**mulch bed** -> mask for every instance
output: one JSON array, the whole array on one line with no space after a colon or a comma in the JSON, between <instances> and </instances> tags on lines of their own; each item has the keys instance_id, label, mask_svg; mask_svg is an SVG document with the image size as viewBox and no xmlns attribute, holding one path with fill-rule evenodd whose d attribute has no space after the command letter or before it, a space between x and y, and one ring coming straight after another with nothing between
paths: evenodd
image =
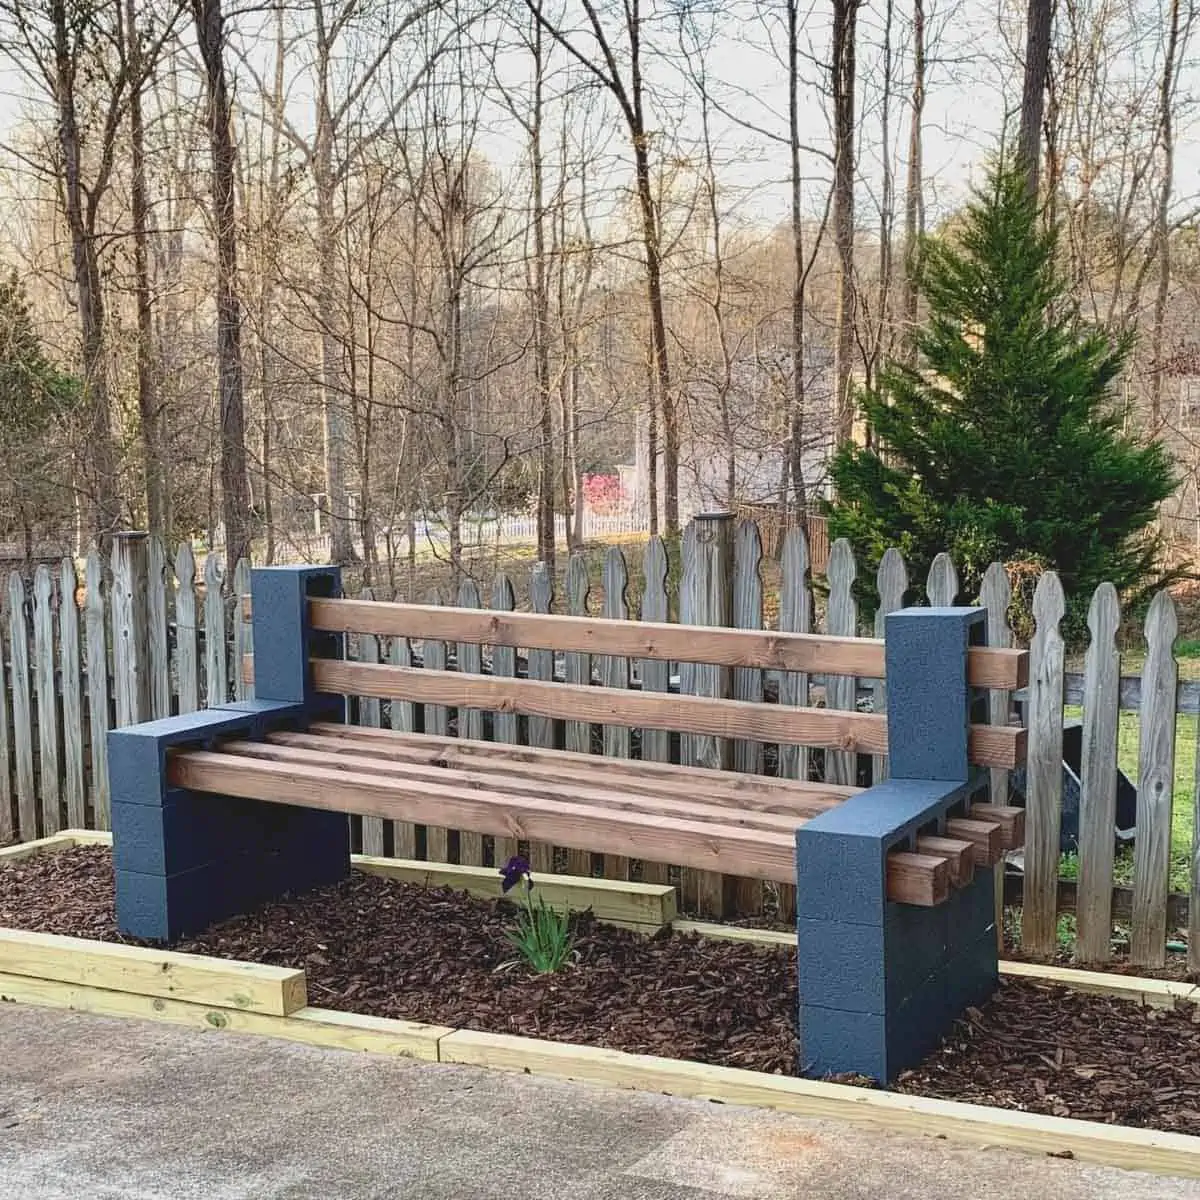
<instances>
[{"instance_id":1,"label":"mulch bed","mask_svg":"<svg viewBox=\"0 0 1200 1200\"><path fill-rule=\"evenodd\" d=\"M577 918L575 964L554 976L538 977L511 963L515 953L503 935L512 915L505 905L357 873L339 886L269 904L177 945L180 950L306 969L311 1003L347 1011L586 1044L780 1074L795 1073L795 952L668 933L652 938ZM970 1010L936 1053L898 1082L899 1091L1056 1115L1200 1134L1200 1007L1161 1012L1124 1001L1007 980L987 1006ZM0 925L113 941L127 941L116 930L110 850L92 846L0 867Z\"/></svg>"}]
</instances>

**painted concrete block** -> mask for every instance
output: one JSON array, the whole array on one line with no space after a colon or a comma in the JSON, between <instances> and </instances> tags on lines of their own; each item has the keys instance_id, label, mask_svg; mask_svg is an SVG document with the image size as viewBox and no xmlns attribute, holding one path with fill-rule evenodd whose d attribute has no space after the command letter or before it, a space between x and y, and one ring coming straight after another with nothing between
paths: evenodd
<instances>
[{"instance_id":1,"label":"painted concrete block","mask_svg":"<svg viewBox=\"0 0 1200 1200\"><path fill-rule=\"evenodd\" d=\"M908 608L886 616L885 649L888 692L889 769L893 777L902 779L961 780L968 778L967 731L969 712L969 692L966 669L967 649L975 626L983 627L986 611L980 608Z\"/></svg>"},{"instance_id":2,"label":"painted concrete block","mask_svg":"<svg viewBox=\"0 0 1200 1200\"><path fill-rule=\"evenodd\" d=\"M888 851L906 844L919 828L941 820L948 808L966 798L968 787L966 781L912 780L888 780L852 797L800 826L796 832L797 912L807 918L879 925L885 920L885 862Z\"/></svg>"},{"instance_id":3,"label":"painted concrete block","mask_svg":"<svg viewBox=\"0 0 1200 1200\"><path fill-rule=\"evenodd\" d=\"M237 804L222 796L193 792L183 789L169 789L162 805L114 802L112 806L113 858L116 869L159 875L176 874L204 864L222 855L230 843L240 841L239 829L234 826Z\"/></svg>"},{"instance_id":4,"label":"painted concrete block","mask_svg":"<svg viewBox=\"0 0 1200 1200\"><path fill-rule=\"evenodd\" d=\"M163 875L121 870L114 872L120 932L147 940L172 942L203 930L212 924L243 910L246 894L243 877L224 860L217 860L177 874Z\"/></svg>"},{"instance_id":5,"label":"painted concrete block","mask_svg":"<svg viewBox=\"0 0 1200 1200\"><path fill-rule=\"evenodd\" d=\"M253 723L247 715L218 709L213 709L168 718L110 731L107 737L110 789L113 804L121 803L159 805L163 803L165 787L165 757L167 749L177 747L208 748L219 738L250 735Z\"/></svg>"},{"instance_id":6,"label":"painted concrete block","mask_svg":"<svg viewBox=\"0 0 1200 1200\"><path fill-rule=\"evenodd\" d=\"M895 1008L930 977L945 968L947 954L945 917L940 908L916 910L910 906L888 904L889 910L897 910L896 917L878 926L798 919L798 963L800 1000L802 1004L853 1011L883 1013ZM911 916L919 910L920 918Z\"/></svg>"},{"instance_id":7,"label":"painted concrete block","mask_svg":"<svg viewBox=\"0 0 1200 1200\"><path fill-rule=\"evenodd\" d=\"M343 657L344 638L335 634L319 634L312 630L308 617L308 600L315 597L328 598L341 596L340 571L335 567L265 567L252 570L253 634L256 696L262 699L309 705L317 695L311 681L309 657Z\"/></svg>"}]
</instances>

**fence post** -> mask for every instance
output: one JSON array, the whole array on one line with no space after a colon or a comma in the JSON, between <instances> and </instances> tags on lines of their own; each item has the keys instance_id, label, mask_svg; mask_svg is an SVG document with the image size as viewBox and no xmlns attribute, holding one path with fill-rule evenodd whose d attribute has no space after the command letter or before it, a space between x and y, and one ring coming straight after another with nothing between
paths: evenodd
<instances>
[{"instance_id":1,"label":"fence post","mask_svg":"<svg viewBox=\"0 0 1200 1200\"><path fill-rule=\"evenodd\" d=\"M733 513L720 511L700 514L695 518L694 561L681 597L681 619L683 623L708 626L730 626L732 617L733 559L732 551ZM682 742L684 764L726 770L730 767L730 743L726 739L686 734ZM708 698L729 698L731 694L731 673L729 668L710 664L696 664L691 667L692 694ZM706 916L724 916L726 908L725 879L719 873L696 872L696 901L699 912Z\"/></svg>"},{"instance_id":2,"label":"fence post","mask_svg":"<svg viewBox=\"0 0 1200 1200\"><path fill-rule=\"evenodd\" d=\"M148 533L129 531L114 535L112 565L113 569L112 622L116 724L121 727L137 724L150 719L150 691L147 588L148 562Z\"/></svg>"}]
</instances>

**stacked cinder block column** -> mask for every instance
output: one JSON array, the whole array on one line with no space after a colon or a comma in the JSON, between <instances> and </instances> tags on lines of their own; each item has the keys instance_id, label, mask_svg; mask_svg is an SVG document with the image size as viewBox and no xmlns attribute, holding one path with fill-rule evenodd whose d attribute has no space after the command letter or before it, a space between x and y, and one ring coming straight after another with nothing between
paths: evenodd
<instances>
[{"instance_id":1,"label":"stacked cinder block column","mask_svg":"<svg viewBox=\"0 0 1200 1200\"><path fill-rule=\"evenodd\" d=\"M973 700L967 678L967 646L983 643L985 610L975 608L906 609L887 616L885 642L888 701L889 778L798 828L796 837L800 1071L811 1078L854 1073L888 1083L931 1051L968 1005L981 1002L995 989L998 975L993 873L982 870L966 888L953 889L947 902L931 908L896 903L886 898L886 859L890 851L912 849L917 832L943 832L946 817L958 815L985 779L968 765L968 735Z\"/></svg>"},{"instance_id":2,"label":"stacked cinder block column","mask_svg":"<svg viewBox=\"0 0 1200 1200\"><path fill-rule=\"evenodd\" d=\"M253 617L256 698L110 732L108 749L118 927L127 935L170 942L280 894L305 890L344 878L349 873L349 830L346 815L229 797L169 786L167 760L172 749L202 749L224 738L257 739L272 729L303 728L313 719L342 720L345 702L317 694L311 684L309 657L342 657L342 638L312 631L308 618L308 598L340 596L340 575L336 568L257 568L252 575Z\"/></svg>"}]
</instances>

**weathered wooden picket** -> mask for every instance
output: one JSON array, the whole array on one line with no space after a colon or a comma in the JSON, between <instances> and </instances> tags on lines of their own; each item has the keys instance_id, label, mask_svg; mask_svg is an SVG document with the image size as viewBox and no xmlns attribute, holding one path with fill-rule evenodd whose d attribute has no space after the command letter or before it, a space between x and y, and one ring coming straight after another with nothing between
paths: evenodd
<instances>
[{"instance_id":1,"label":"weathered wooden picket","mask_svg":"<svg viewBox=\"0 0 1200 1200\"><path fill-rule=\"evenodd\" d=\"M1121 678L1117 635L1121 615L1115 589L1102 584L1091 601L1091 641L1082 675L1067 673L1061 627L1065 603L1057 576L1047 572L1036 588L1029 690L988 697L992 723L1006 723L1019 711L1029 728L1027 840L1021 889L1023 945L1034 954L1054 952L1060 913L1075 910L1080 959L1097 964L1110 957L1114 918L1128 925L1132 960L1147 966L1162 962L1168 935L1186 925L1192 969L1200 969L1200 832L1193 832L1188 893L1170 894L1169 880L1177 714L1200 714L1200 683L1179 684L1173 650L1177 615L1170 595L1157 596L1145 621L1146 657L1140 677ZM89 554L81 590L76 563L37 567L31 587L15 572L8 581L0 707L0 842L32 839L66 826L108 826L105 734L110 727L201 707L213 698L249 695L240 666L252 636L240 598L249 592L249 567L241 562L228 580L219 559L209 556L199 582L191 546L181 546L172 560L156 538L118 537L110 563ZM658 537L645 542L638 594L631 594L627 558L618 547L609 548L598 579L579 555L568 565L562 597L544 567L533 567L528 593L533 610L659 621L765 629L763 542L753 522L706 516L692 523L683 541L678 593L671 595L667 550ZM361 724L699 765L851 784L884 777L887 759L862 760L851 754L549 719L409 702L360 699L353 710ZM886 704L885 682L530 650L363 637L354 638L349 653L360 660L436 666L622 688L802 704L810 698L841 709ZM813 588L805 534L792 530L770 570L778 579L779 630L880 636L884 613L925 598L936 605L967 601L948 555L938 556L922 589L894 550L885 555L873 582L879 601L873 630L867 630L857 602L858 567L846 542L831 546L824 588ZM750 918L764 909L763 885L665 865L533 845L533 867L678 883L684 907L703 913ZM366 852L484 864L517 848L500 839L366 818L355 835ZM1140 712L1139 811L1132 889L1114 887L1114 816L1119 712ZM1059 880L1063 702L1084 709L1078 883ZM1009 581L1001 564L992 564L981 588L992 645L1011 644ZM488 589L489 608L515 610L514 585L498 573ZM466 580L452 601L467 607L484 606L477 583ZM770 898L784 920L793 912L791 889L781 885ZM994 770L990 784L1001 803L1008 792L1007 772Z\"/></svg>"}]
</instances>

